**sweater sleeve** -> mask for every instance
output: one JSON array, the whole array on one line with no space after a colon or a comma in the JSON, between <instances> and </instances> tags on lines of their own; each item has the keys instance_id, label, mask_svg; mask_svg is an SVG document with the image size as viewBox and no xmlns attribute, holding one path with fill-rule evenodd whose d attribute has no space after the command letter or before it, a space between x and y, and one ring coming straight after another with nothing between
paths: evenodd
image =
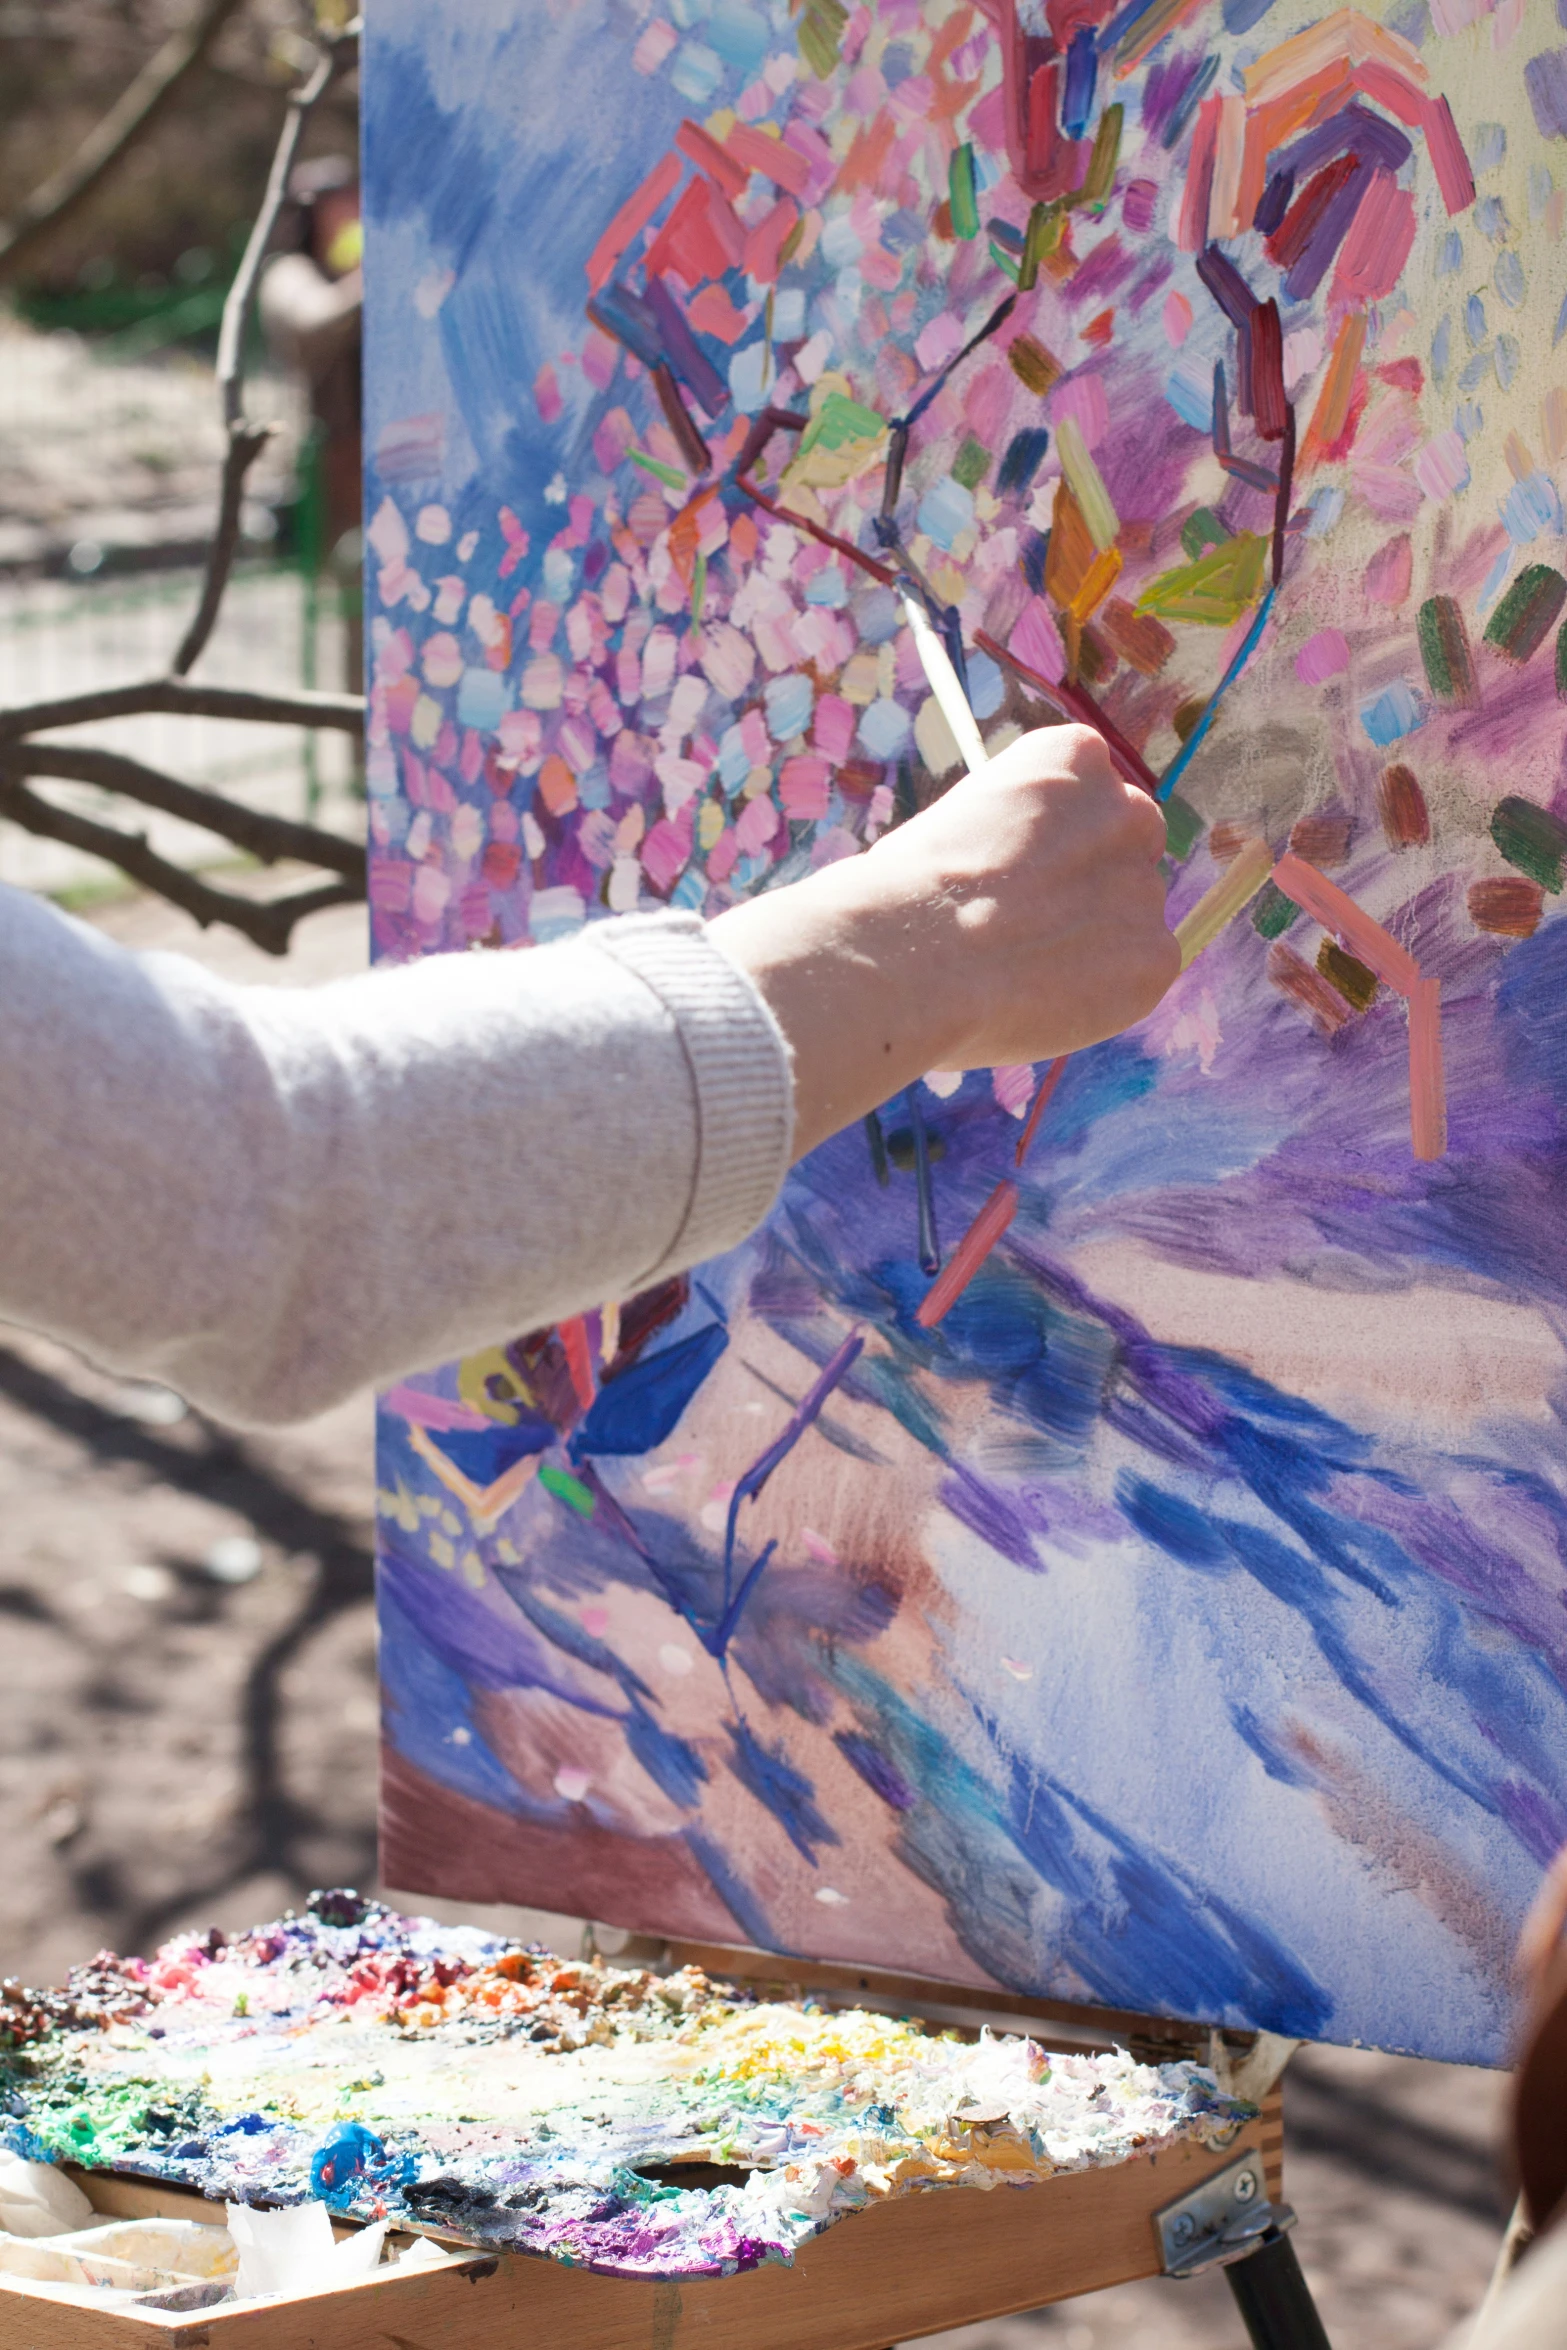
<instances>
[{"instance_id":1,"label":"sweater sleeve","mask_svg":"<svg viewBox=\"0 0 1567 2350\"><path fill-rule=\"evenodd\" d=\"M760 995L693 916L627 917L538 950L442 956L305 991L231 986L177 955L133 955L40 901L0 888L0 1315L73 1343L110 1368L161 1380L225 1419L252 1424L306 1417L351 1392L622 1297L735 1244L767 1213L789 1160L793 1123L789 1049Z\"/></svg>"}]
</instances>

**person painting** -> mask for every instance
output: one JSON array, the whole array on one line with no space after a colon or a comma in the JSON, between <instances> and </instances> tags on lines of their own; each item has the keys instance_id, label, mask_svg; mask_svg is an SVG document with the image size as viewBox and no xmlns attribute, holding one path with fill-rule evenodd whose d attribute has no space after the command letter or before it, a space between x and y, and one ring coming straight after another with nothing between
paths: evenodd
<instances>
[{"instance_id":1,"label":"person painting","mask_svg":"<svg viewBox=\"0 0 1567 2350\"><path fill-rule=\"evenodd\" d=\"M38 899L0 891L0 1315L75 1345L112 1369L162 1381L220 1419L259 1424L308 1417L358 1388L475 1351L638 1290L738 1244L768 1213L790 1161L932 1069L1038 1061L1107 1038L1150 1012L1178 973L1179 953L1165 921L1160 810L1116 776L1098 735L1066 725L1029 734L867 851L704 921L663 911L600 921L573 939L527 951L447 955L300 992L231 987L176 955L132 955Z\"/></svg>"}]
</instances>

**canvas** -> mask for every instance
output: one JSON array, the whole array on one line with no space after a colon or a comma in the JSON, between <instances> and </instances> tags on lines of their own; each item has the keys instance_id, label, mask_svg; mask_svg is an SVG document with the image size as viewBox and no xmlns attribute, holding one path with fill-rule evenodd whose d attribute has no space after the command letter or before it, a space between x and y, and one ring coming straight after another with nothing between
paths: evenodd
<instances>
[{"instance_id":1,"label":"canvas","mask_svg":"<svg viewBox=\"0 0 1567 2350\"><path fill-rule=\"evenodd\" d=\"M526 950L633 907L717 909L864 849L941 789L958 763L907 623L906 586L954 654L988 745L1067 715L1099 725L1122 772L1163 799L1184 976L1140 1029L1051 1067L939 1072L796 1167L766 1228L720 1264L396 1389L381 1416L384 1877L391 1885L1127 2008L1496 2063L1507 2054L1515 1928L1567 1821L1562 1443L1564 1013L1563 518L1567 20L1543 0L1417 0L1317 14L1305 0L796 0L465 0L460 10L378 0L366 61L371 893L379 954Z\"/></svg>"}]
</instances>

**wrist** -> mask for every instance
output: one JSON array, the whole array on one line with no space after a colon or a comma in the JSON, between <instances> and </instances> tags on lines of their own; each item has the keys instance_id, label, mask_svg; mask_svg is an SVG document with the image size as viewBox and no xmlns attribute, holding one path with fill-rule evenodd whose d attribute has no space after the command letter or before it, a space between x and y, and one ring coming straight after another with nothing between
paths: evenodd
<instances>
[{"instance_id":1,"label":"wrist","mask_svg":"<svg viewBox=\"0 0 1567 2350\"><path fill-rule=\"evenodd\" d=\"M966 1031L956 1014L958 990L951 984L950 958L940 952L928 907L890 888L885 861L873 872L874 851L731 909L710 926L716 944L747 973L770 1008L792 1049L795 1086L795 1157L893 1095L933 1066L949 1065Z\"/></svg>"}]
</instances>

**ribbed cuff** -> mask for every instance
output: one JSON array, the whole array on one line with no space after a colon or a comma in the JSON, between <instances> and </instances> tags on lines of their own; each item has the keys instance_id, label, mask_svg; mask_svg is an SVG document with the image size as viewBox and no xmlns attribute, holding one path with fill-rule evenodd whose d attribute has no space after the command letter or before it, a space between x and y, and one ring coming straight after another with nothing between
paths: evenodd
<instances>
[{"instance_id":1,"label":"ribbed cuff","mask_svg":"<svg viewBox=\"0 0 1567 2350\"><path fill-rule=\"evenodd\" d=\"M691 1072L699 1116L696 1159L687 1211L662 1264L650 1270L648 1281L733 1248L761 1223L774 1202L790 1161L794 1122L792 1060L784 1035L751 979L713 943L700 917L679 913L629 916L589 927L585 936L632 971L652 990L672 1016Z\"/></svg>"}]
</instances>

